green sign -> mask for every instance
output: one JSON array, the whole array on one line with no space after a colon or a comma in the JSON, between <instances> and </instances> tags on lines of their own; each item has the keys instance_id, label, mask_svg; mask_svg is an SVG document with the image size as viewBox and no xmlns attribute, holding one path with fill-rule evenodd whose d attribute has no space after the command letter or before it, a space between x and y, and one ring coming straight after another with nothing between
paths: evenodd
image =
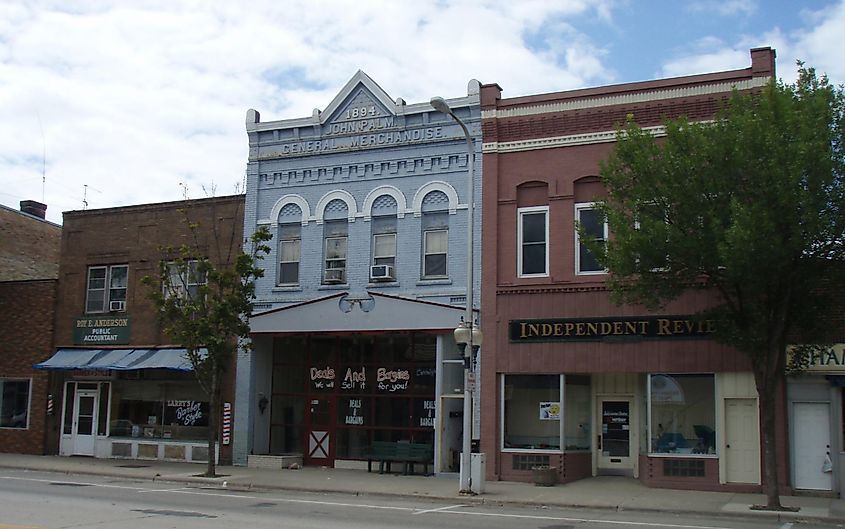
<instances>
[{"instance_id":1,"label":"green sign","mask_svg":"<svg viewBox=\"0 0 845 529\"><path fill-rule=\"evenodd\" d=\"M73 340L75 345L89 345L93 346L110 345L121 345L129 343L129 317L90 316L89 316L74 319L73 334Z\"/></svg>"}]
</instances>

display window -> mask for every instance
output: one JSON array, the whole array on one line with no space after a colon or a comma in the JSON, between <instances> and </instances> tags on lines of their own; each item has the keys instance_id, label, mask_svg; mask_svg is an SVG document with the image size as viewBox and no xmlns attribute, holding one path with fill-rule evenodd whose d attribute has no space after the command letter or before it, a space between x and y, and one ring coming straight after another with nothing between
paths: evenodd
<instances>
[{"instance_id":1,"label":"display window","mask_svg":"<svg viewBox=\"0 0 845 529\"><path fill-rule=\"evenodd\" d=\"M649 380L650 452L656 454L716 454L715 379L713 374L651 374Z\"/></svg>"},{"instance_id":2,"label":"display window","mask_svg":"<svg viewBox=\"0 0 845 529\"><path fill-rule=\"evenodd\" d=\"M112 382L112 392L109 435L113 437L125 437L182 440L204 440L208 438L209 416L209 401L192 373L181 373L165 370L144 370L143 372L121 376L138 377L138 380L122 378Z\"/></svg>"},{"instance_id":3,"label":"display window","mask_svg":"<svg viewBox=\"0 0 845 529\"><path fill-rule=\"evenodd\" d=\"M503 397L504 401L503 412L503 445L504 449L539 450L560 450L562 431L561 425L563 393L562 395L563 378L561 375L504 375Z\"/></svg>"},{"instance_id":4,"label":"display window","mask_svg":"<svg viewBox=\"0 0 845 529\"><path fill-rule=\"evenodd\" d=\"M318 335L277 338L274 342L273 389L270 435L271 454L302 453L310 424L314 430L328 428L334 440L334 456L338 459L364 459L366 449L375 440L433 443L436 369L436 336L422 333L392 333L379 335ZM332 403L333 417L331 426L325 425L322 419L313 415L313 399Z\"/></svg>"}]
</instances>

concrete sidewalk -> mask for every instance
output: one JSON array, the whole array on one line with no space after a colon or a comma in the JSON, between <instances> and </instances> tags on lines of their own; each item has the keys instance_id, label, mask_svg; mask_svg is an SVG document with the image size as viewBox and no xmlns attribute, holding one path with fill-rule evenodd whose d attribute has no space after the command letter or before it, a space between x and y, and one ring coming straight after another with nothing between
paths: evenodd
<instances>
[{"instance_id":1,"label":"concrete sidewalk","mask_svg":"<svg viewBox=\"0 0 845 529\"><path fill-rule=\"evenodd\" d=\"M764 495L658 489L645 487L638 481L630 478L603 476L552 487L538 487L531 484L508 482L487 482L485 494L471 497L458 494L458 479L456 475L430 477L371 473L361 470L332 469L308 467L297 470L279 470L228 466L218 467L219 478L198 477L206 470L202 464L135 460L98 459L78 457L37 456L2 453L0 457L0 468L57 472L70 475L97 475L136 479L199 484L237 490L288 490L373 495L416 497L454 501L461 503L479 502L638 511L655 511L677 513L723 514L758 517L772 517L789 521L814 520L845 523L845 500L803 496L782 496L782 504L801 509L794 513L777 513L750 510L750 506L766 502Z\"/></svg>"}]
</instances>

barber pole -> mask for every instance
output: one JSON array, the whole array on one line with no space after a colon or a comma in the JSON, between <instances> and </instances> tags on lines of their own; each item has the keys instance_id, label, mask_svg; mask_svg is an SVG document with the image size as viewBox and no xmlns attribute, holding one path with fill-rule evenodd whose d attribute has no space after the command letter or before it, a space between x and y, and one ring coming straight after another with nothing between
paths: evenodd
<instances>
[{"instance_id":1,"label":"barber pole","mask_svg":"<svg viewBox=\"0 0 845 529\"><path fill-rule=\"evenodd\" d=\"M49 416L53 415L53 398L52 394L48 394L47 397L47 415Z\"/></svg>"},{"instance_id":2,"label":"barber pole","mask_svg":"<svg viewBox=\"0 0 845 529\"><path fill-rule=\"evenodd\" d=\"M223 404L223 410L222 433L222 445L230 445L231 418L231 403L227 402Z\"/></svg>"}]
</instances>

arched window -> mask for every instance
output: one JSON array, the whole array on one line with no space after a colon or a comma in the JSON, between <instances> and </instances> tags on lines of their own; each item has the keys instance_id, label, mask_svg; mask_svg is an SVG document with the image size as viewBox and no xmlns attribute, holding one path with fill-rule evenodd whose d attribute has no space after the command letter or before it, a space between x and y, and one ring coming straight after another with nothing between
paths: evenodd
<instances>
[{"instance_id":1,"label":"arched window","mask_svg":"<svg viewBox=\"0 0 845 529\"><path fill-rule=\"evenodd\" d=\"M421 275L422 279L437 279L448 278L448 243L449 213L449 198L443 191L432 191L423 197L422 206L422 252Z\"/></svg>"}]
</instances>

